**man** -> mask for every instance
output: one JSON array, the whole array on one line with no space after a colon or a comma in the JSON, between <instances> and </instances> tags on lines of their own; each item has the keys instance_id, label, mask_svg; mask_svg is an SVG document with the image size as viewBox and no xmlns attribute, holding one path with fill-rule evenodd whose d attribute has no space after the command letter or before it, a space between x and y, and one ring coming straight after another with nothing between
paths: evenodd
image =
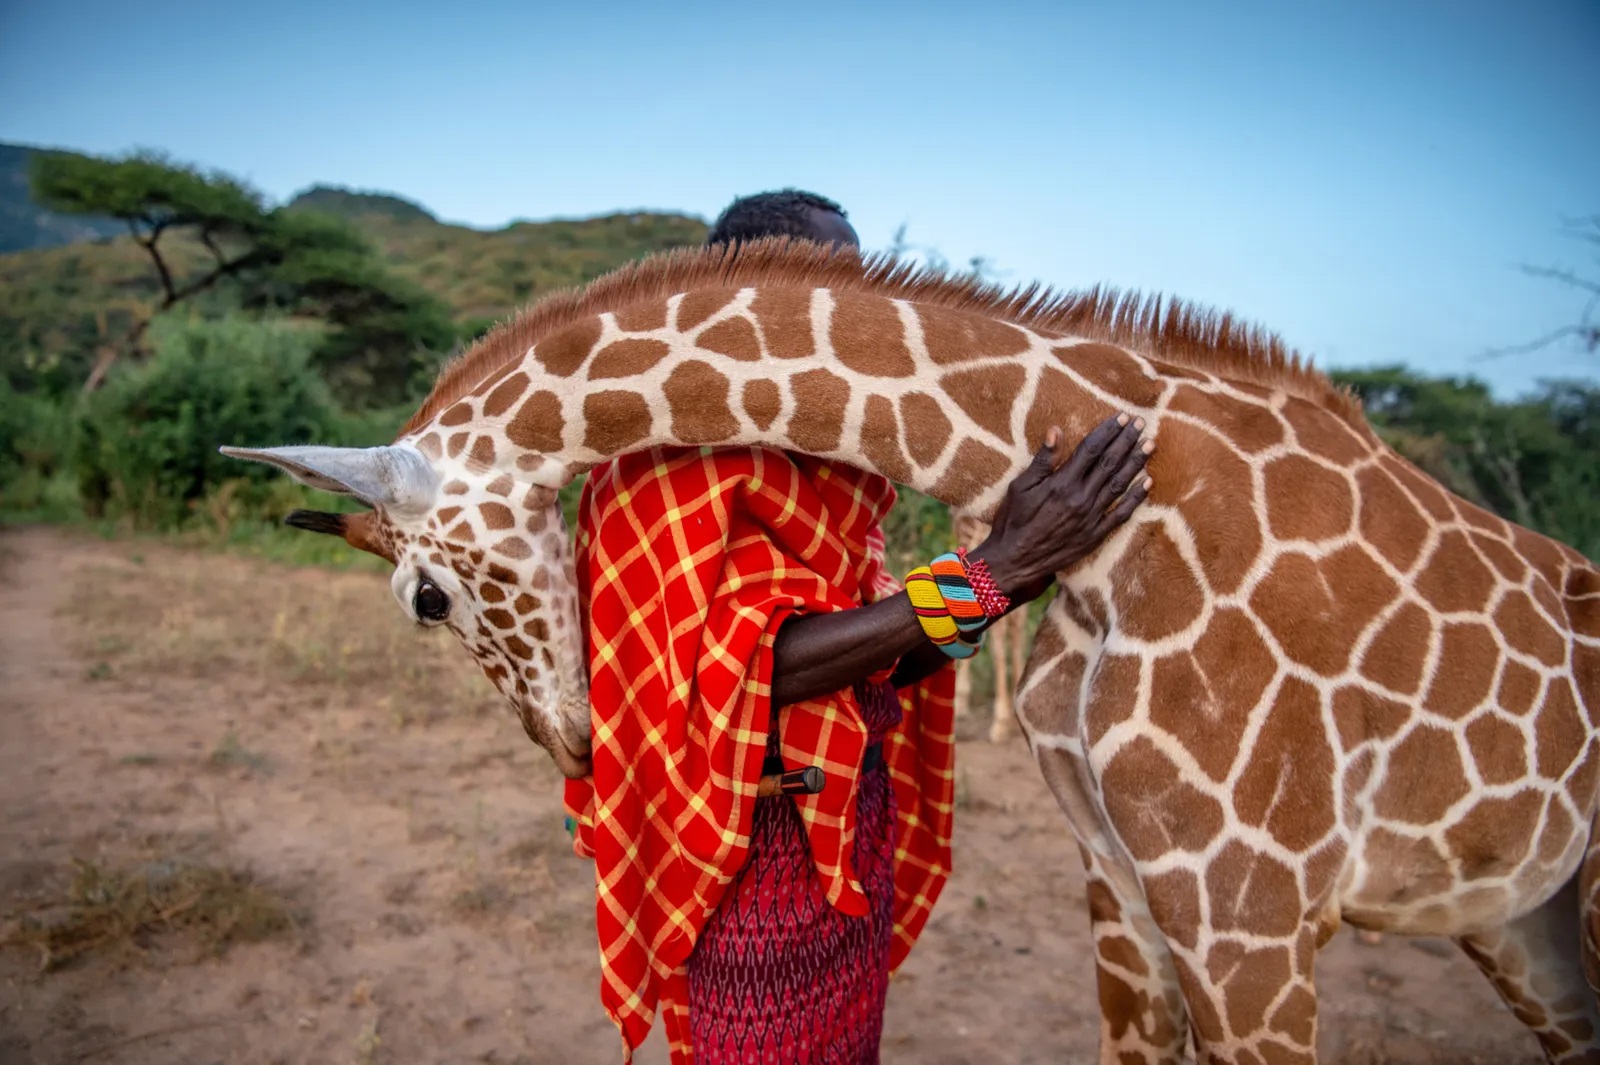
<instances>
[{"instance_id":1,"label":"man","mask_svg":"<svg viewBox=\"0 0 1600 1065\"><path fill-rule=\"evenodd\" d=\"M614 744L621 770L569 786L568 806L579 818L578 850L596 856L604 999L630 1050L644 1038L659 1002L675 1062L877 1062L889 973L903 960L948 875L953 766L950 656L930 640L904 592L883 569L881 522L895 496L885 479L804 456L766 450L682 448L624 457L592 472L580 505L578 568L591 644L591 693L597 742ZM971 553L1016 607L1042 594L1055 574L1091 552L1144 498L1139 426L1110 420L1063 466L1052 441L1011 487L988 540ZM860 245L840 206L813 193L786 190L738 199L717 219L707 243L732 245L776 234L851 249ZM755 797L762 773L823 765L828 781L820 794ZM1074 497L1095 500L1087 512L1070 503ZM592 817L598 799L609 813Z\"/></svg>"}]
</instances>

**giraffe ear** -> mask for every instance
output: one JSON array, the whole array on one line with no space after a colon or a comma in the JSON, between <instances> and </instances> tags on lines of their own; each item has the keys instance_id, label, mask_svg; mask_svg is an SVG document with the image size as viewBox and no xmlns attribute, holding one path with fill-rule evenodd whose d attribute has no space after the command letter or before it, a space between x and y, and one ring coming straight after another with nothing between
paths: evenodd
<instances>
[{"instance_id":1,"label":"giraffe ear","mask_svg":"<svg viewBox=\"0 0 1600 1065\"><path fill-rule=\"evenodd\" d=\"M269 464L288 472L297 482L322 490L353 496L370 506L402 514L421 514L433 505L440 479L426 459L416 450L398 445L367 448L346 448L315 446L289 446L261 449L222 447L219 452L230 457Z\"/></svg>"}]
</instances>

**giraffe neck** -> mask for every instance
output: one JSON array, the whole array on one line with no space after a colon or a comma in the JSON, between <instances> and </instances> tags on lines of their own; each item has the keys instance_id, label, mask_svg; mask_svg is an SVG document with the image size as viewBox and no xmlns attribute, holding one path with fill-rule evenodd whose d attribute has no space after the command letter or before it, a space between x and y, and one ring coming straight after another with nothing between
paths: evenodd
<instances>
[{"instance_id":1,"label":"giraffe neck","mask_svg":"<svg viewBox=\"0 0 1600 1065\"><path fill-rule=\"evenodd\" d=\"M409 437L432 459L445 454L483 472L496 468L556 488L593 466L623 454L660 446L767 446L849 463L988 519L1010 479L1022 469L1052 423L1079 434L1116 407L1141 413L1160 392L1151 364L1111 345L1078 341L997 321L991 316L878 295L791 285L698 290L585 318L543 338L521 358L417 430Z\"/></svg>"}]
</instances>

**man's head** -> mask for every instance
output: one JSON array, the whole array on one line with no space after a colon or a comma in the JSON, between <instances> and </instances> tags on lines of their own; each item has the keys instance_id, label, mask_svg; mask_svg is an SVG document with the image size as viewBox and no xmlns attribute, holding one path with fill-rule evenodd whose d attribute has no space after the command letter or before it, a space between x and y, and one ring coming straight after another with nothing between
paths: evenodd
<instances>
[{"instance_id":1,"label":"man's head","mask_svg":"<svg viewBox=\"0 0 1600 1065\"><path fill-rule=\"evenodd\" d=\"M860 247L860 240L839 204L816 194L794 189L760 193L737 199L723 211L714 224L706 242L709 247L776 236L787 236L839 247Z\"/></svg>"}]
</instances>

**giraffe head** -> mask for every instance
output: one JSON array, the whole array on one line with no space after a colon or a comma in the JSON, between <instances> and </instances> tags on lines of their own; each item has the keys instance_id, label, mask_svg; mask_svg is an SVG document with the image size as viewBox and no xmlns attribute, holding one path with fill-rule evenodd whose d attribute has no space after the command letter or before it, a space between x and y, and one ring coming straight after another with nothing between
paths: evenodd
<instances>
[{"instance_id":1,"label":"giraffe head","mask_svg":"<svg viewBox=\"0 0 1600 1065\"><path fill-rule=\"evenodd\" d=\"M225 455L274 465L307 486L354 497L373 509L354 515L296 511L287 524L312 531L341 535L350 545L385 558L395 567L390 586L404 613L423 627L449 627L471 651L491 681L511 703L529 737L548 751L565 775L578 778L589 773L590 717L574 573L556 490L474 463L431 457L407 442L371 448L300 446L261 449L221 448Z\"/></svg>"}]
</instances>

